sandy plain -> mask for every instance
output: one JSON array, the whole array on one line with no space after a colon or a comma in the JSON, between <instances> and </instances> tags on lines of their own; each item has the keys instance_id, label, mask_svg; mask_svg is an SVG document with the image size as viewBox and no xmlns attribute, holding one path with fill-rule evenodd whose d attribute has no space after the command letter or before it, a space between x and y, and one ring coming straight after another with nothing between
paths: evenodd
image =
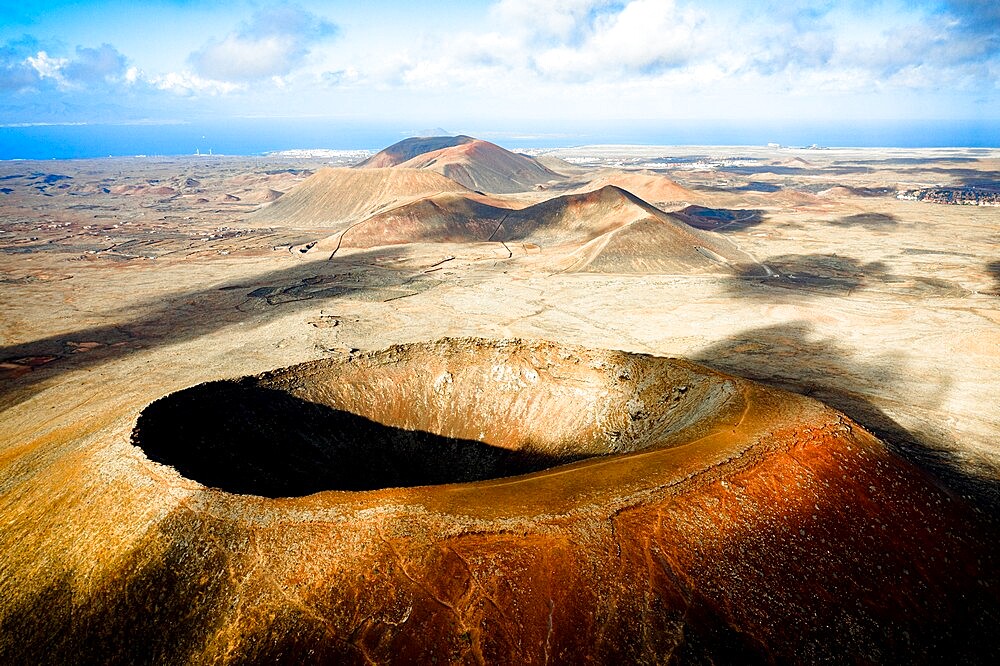
<instances>
[{"instance_id":1,"label":"sandy plain","mask_svg":"<svg viewBox=\"0 0 1000 666\"><path fill-rule=\"evenodd\" d=\"M769 274L625 274L565 271L544 249L517 243L413 243L328 251L328 231L307 225L254 223L253 212L276 204L330 158L288 157L145 158L0 163L0 377L0 479L7 533L0 555L6 597L23 599L71 571L86 578L84 562L103 557L104 545L77 540L90 529L110 543L135 527L112 518L119 487L155 472L181 495L199 486L168 467L151 464L128 440L138 412L167 394L207 381L249 375L312 360L446 337L524 338L690 359L708 367L815 398L849 416L992 521L1000 508L1000 256L1000 208L897 200L896 191L930 187L999 187L1000 151L967 149L915 150L601 146L545 151L540 160L563 178L514 197L519 207L588 188L590 181L643 187L639 179L662 174L680 186L661 201L650 184L648 202L667 212L678 211L772 269ZM86 502L89 528L67 527L58 502L41 514L31 508L63 484L82 484L67 502ZM173 507L140 505L126 509L148 521Z\"/></svg>"}]
</instances>

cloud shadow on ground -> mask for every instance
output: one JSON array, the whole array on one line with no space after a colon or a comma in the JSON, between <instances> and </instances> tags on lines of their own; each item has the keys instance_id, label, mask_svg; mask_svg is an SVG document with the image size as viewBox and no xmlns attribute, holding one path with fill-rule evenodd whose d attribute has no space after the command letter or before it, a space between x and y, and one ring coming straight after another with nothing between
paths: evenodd
<instances>
[{"instance_id":1,"label":"cloud shadow on ground","mask_svg":"<svg viewBox=\"0 0 1000 666\"><path fill-rule=\"evenodd\" d=\"M985 475L975 475L953 454L954 437L946 428L926 423L918 429L904 427L875 403L865 391L865 387L881 387L879 393L885 396L887 388L906 383L905 359L897 354L889 354L874 362L863 359L834 339L822 337L809 322L800 321L745 330L711 345L691 358L711 367L815 398L841 411L884 441L901 456L931 473L955 491L972 499L977 506L990 508L1000 516L1000 483ZM924 387L920 402L929 409L942 403L951 387L951 378L942 376L936 386Z\"/></svg>"},{"instance_id":2,"label":"cloud shadow on ground","mask_svg":"<svg viewBox=\"0 0 1000 666\"><path fill-rule=\"evenodd\" d=\"M846 216L829 222L834 226L851 227L859 227L871 229L881 229L890 228L899 224L896 215L870 212Z\"/></svg>"},{"instance_id":3,"label":"cloud shadow on ground","mask_svg":"<svg viewBox=\"0 0 1000 666\"><path fill-rule=\"evenodd\" d=\"M725 285L729 294L736 297L756 299L765 301L791 298L806 299L831 296L848 297L862 290L871 290L913 298L962 298L971 294L961 284L935 276L932 270L916 275L896 274L890 271L886 263L879 261L865 263L855 258L833 254L787 254L770 257L760 262L772 270L773 274L761 277L759 264L740 266L736 275L726 281Z\"/></svg>"},{"instance_id":4,"label":"cloud shadow on ground","mask_svg":"<svg viewBox=\"0 0 1000 666\"><path fill-rule=\"evenodd\" d=\"M355 253L329 261L304 262L232 283L129 306L127 310L109 313L107 324L57 334L44 338L0 348L0 360L16 367L20 361L25 367L24 374L6 380L0 395L0 406L15 404L29 396L34 385L63 370L80 369L127 356L142 350L189 341L238 323L251 321L258 325L293 311L319 308L321 304L340 298L371 300L390 300L431 288L438 281L422 276L419 270L393 270L377 265L406 256L406 249L400 245ZM49 362L34 365L29 359L55 357ZM100 343L90 350L76 346L81 343ZM146 312L141 316L129 315L135 312Z\"/></svg>"},{"instance_id":5,"label":"cloud shadow on ground","mask_svg":"<svg viewBox=\"0 0 1000 666\"><path fill-rule=\"evenodd\" d=\"M775 297L774 287L782 289L782 294L808 298L816 296L846 296L871 284L893 279L883 262L864 263L854 258L831 254L786 254L769 257L761 262L773 270L774 275L760 279L759 267L755 265L747 266L726 283L727 291L734 296L766 299Z\"/></svg>"},{"instance_id":6,"label":"cloud shadow on ground","mask_svg":"<svg viewBox=\"0 0 1000 666\"><path fill-rule=\"evenodd\" d=\"M695 205L690 205L671 214L679 217L690 226L703 230L720 232L739 231L758 225L765 220L764 211L753 209L734 209L712 208Z\"/></svg>"}]
</instances>

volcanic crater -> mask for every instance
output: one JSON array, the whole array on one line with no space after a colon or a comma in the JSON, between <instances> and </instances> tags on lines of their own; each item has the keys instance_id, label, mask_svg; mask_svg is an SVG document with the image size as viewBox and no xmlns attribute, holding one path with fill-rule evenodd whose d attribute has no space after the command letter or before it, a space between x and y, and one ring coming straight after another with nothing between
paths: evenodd
<instances>
[{"instance_id":1,"label":"volcanic crater","mask_svg":"<svg viewBox=\"0 0 1000 666\"><path fill-rule=\"evenodd\" d=\"M732 381L679 361L617 352L586 352L572 347L515 341L444 341L399 347L346 363L335 359L307 363L251 377L205 383L170 394L149 405L139 416L131 440L153 460L173 467L183 475L202 484L233 493L279 497L301 496L328 490L355 491L472 482L527 474L587 459L667 447L728 420L744 406Z\"/></svg>"},{"instance_id":2,"label":"volcanic crater","mask_svg":"<svg viewBox=\"0 0 1000 666\"><path fill-rule=\"evenodd\" d=\"M26 664L43 651L53 663L105 662L146 663L706 663L969 662L994 649L998 587L993 524L843 415L812 400L678 359L520 339L448 338L326 358L243 378L200 384L160 398L140 411L119 463L130 472L113 480L112 504L89 504L69 517L74 534L103 529L102 556L67 548L66 581L6 602L19 640L0 643L0 662ZM60 476L47 497L30 502L40 509L83 487ZM37 558L24 551L24 570Z\"/></svg>"},{"instance_id":3,"label":"volcanic crater","mask_svg":"<svg viewBox=\"0 0 1000 666\"><path fill-rule=\"evenodd\" d=\"M191 654L196 661L362 663L476 662L659 663L668 656L680 662L885 661L887 644L899 661L973 656L996 623L994 556L966 538L993 528L845 416L812 400L677 359L519 339L447 338L318 360L243 378L199 384L149 404L137 418L131 439L150 459L173 466L182 475L166 485L191 495L151 539L186 544L199 555L176 563L179 580L207 580L220 558L246 574L217 590L220 599L239 599L240 608L203 624L176 620L187 611L166 610L160 621L194 632L184 640L164 635L156 654ZM157 577L144 584L142 566L125 563L113 576L141 599L156 599ZM172 595L178 608L203 607L186 590ZM90 629L70 630L66 649L87 643ZM135 657L128 641L102 648ZM146 460L147 471L162 479L162 468ZM802 624L788 632L789 617Z\"/></svg>"}]
</instances>

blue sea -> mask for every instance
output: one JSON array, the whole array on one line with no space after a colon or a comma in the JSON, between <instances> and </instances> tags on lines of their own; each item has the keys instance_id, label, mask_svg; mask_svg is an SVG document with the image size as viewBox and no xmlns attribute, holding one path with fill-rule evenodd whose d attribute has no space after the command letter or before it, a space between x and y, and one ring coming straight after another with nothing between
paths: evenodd
<instances>
[{"instance_id":1,"label":"blue sea","mask_svg":"<svg viewBox=\"0 0 1000 666\"><path fill-rule=\"evenodd\" d=\"M255 119L240 118L165 124L81 124L0 126L0 159L57 159L144 155L187 155L195 152L234 155L255 155L278 150L316 148L377 150L421 131L422 126L366 123L324 119ZM867 147L1000 147L1000 121L935 121L812 123L782 122L752 123L648 120L586 124L548 123L468 124L446 127L448 132L474 135L510 148L549 148L599 144L696 145L764 145L772 141L786 146Z\"/></svg>"}]
</instances>

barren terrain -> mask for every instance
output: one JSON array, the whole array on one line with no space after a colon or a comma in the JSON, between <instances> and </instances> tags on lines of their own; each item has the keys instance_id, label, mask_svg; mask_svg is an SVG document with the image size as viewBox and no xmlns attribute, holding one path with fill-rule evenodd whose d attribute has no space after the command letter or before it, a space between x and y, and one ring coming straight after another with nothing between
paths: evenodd
<instances>
[{"instance_id":1,"label":"barren terrain","mask_svg":"<svg viewBox=\"0 0 1000 666\"><path fill-rule=\"evenodd\" d=\"M102 658L101 644L124 660L304 659L320 644L323 658L380 661L394 655L462 661L654 660L672 652L692 660L740 655L807 661L945 659L1000 619L994 546L1000 500L1000 208L897 198L897 194L935 188L1000 189L1000 151L978 149L916 150L597 146L545 151L529 175L477 193L468 184L497 183L509 158L477 164L475 151L450 149L447 169L415 171L441 155L355 170L312 156L148 158L0 163L0 603L7 660L27 661L40 650ZM208 405L269 403L257 392L277 388L310 405L335 406L348 415L283 412L281 418L325 428L389 428L430 433L417 452L485 444L502 448L486 472L416 471L356 485L306 483L301 470L327 469L307 454L292 476L257 485L271 460L246 461L246 477L226 476L243 458L231 452L199 464L170 457L171 441L192 441L183 427L152 453L133 429L158 417L147 405L194 386L314 361L357 390L316 388L314 374L233 384L254 395L204 392ZM593 425L591 403L648 414L586 374L511 416L504 411L537 367L576 377L561 365L588 349L633 352L638 359L681 357L708 383L731 381L760 409L746 426L721 407L698 413L698 442L717 426L735 433L684 455L582 443L622 429ZM472 388L445 419L438 381L462 383L457 369L434 366L453 349L497 348L467 338L511 341L526 374L489 380L517 386L486 408ZM421 383L402 370L371 389L361 373L407 365L428 369ZM366 353L444 338L466 339L440 351ZM1000 649L994 637L958 656L987 663ZM151 653L128 652L134 617L152 617L138 628ZM367 576L349 602L322 591ZM514 474L527 481L514 492L494 480ZM613 620L613 607L636 615L635 625ZM652 460L657 481L633 483ZM406 631L411 612L428 642ZM387 462L357 473L369 480L384 472ZM179 410L159 422L174 425L189 417Z\"/></svg>"}]
</instances>

